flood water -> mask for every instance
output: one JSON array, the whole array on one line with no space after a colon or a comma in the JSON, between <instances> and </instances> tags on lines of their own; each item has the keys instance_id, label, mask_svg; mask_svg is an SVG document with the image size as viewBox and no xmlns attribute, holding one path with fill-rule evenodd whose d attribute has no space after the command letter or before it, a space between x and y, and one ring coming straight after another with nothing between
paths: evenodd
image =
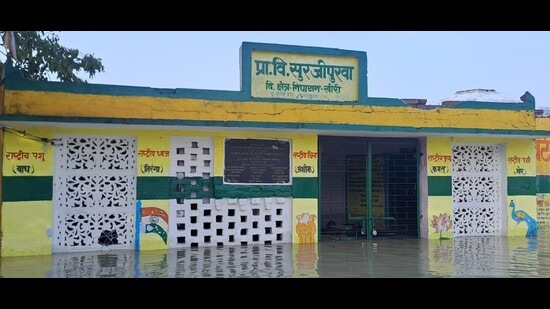
<instances>
[{"instance_id":1,"label":"flood water","mask_svg":"<svg viewBox=\"0 0 550 309\"><path fill-rule=\"evenodd\" d=\"M150 251L119 251L107 249L96 252L64 253L40 256L1 257L0 278L543 278L550 277L550 229L541 229L537 238L515 237L460 237L442 240L379 238L370 239L324 240L316 244L290 244L248 245L229 247L206 247Z\"/></svg>"}]
</instances>

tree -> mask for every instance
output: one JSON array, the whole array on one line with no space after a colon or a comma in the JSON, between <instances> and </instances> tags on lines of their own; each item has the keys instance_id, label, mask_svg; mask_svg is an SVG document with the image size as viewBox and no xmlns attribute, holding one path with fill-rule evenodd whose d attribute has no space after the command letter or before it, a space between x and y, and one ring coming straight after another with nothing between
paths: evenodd
<instances>
[{"instance_id":1,"label":"tree","mask_svg":"<svg viewBox=\"0 0 550 309\"><path fill-rule=\"evenodd\" d=\"M89 79L92 79L96 73L104 72L104 68L100 58L95 58L93 54L83 54L77 49L65 47L59 44L59 37L55 32L35 31L14 31L15 44L17 59L12 62L14 67L19 69L26 78L34 80L57 80L63 82L88 82L76 75L82 71L88 74ZM9 51L3 39L0 43L4 51L0 50L0 76L3 76L4 63L7 59ZM1 38L4 38L6 31L0 31Z\"/></svg>"}]
</instances>

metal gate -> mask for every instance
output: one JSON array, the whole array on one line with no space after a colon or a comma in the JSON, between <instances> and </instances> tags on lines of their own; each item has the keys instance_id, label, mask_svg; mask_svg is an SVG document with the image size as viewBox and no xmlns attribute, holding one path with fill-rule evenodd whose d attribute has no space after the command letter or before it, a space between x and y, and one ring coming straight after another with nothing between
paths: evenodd
<instances>
[{"instance_id":1,"label":"metal gate","mask_svg":"<svg viewBox=\"0 0 550 309\"><path fill-rule=\"evenodd\" d=\"M319 138L320 158L320 192L321 236L326 239L357 237L392 236L418 237L418 155L417 139L345 137L332 137L324 136Z\"/></svg>"},{"instance_id":2,"label":"metal gate","mask_svg":"<svg viewBox=\"0 0 550 309\"><path fill-rule=\"evenodd\" d=\"M53 212L54 216L53 225L53 252L89 251L98 250L108 247L115 249L132 249L134 245L136 200L136 138L129 136L96 136L74 135L59 135L60 145L56 147L53 189Z\"/></svg>"}]
</instances>

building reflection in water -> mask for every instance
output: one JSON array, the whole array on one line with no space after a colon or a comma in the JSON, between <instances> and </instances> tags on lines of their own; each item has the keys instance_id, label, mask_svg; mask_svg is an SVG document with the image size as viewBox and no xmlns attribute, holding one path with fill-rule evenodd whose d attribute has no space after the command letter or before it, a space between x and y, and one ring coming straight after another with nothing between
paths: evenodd
<instances>
[{"instance_id":1,"label":"building reflection in water","mask_svg":"<svg viewBox=\"0 0 550 309\"><path fill-rule=\"evenodd\" d=\"M168 257L169 264L167 268L167 277L186 278L194 277L201 278L229 278L242 277L261 278L284 277L288 276L292 271L292 263L291 250L288 250L289 245L277 244L273 245L255 245L227 247L203 247L175 250L169 250Z\"/></svg>"},{"instance_id":2,"label":"building reflection in water","mask_svg":"<svg viewBox=\"0 0 550 309\"><path fill-rule=\"evenodd\" d=\"M544 248L543 252L539 248L539 244L544 243L543 239L520 237L488 237L458 237L451 239L430 241L429 262L431 276L442 277L494 277L498 278L505 277L546 277L550 274L548 248Z\"/></svg>"},{"instance_id":3,"label":"building reflection in water","mask_svg":"<svg viewBox=\"0 0 550 309\"><path fill-rule=\"evenodd\" d=\"M459 237L441 240L380 238L330 241L323 241L317 244L290 244L248 245L229 247L201 247L153 251L126 251L104 250L97 252L61 253L45 256L2 257L0 261L0 277L9 278L221 278L274 278L361 277L366 278L389 277L550 277L550 251L548 234L540 230L537 238L513 237Z\"/></svg>"}]
</instances>

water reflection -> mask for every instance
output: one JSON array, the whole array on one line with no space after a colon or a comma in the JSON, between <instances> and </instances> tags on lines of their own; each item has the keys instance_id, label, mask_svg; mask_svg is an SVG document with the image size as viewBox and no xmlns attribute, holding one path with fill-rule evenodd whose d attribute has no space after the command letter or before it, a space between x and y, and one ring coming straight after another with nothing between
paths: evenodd
<instances>
[{"instance_id":1,"label":"water reflection","mask_svg":"<svg viewBox=\"0 0 550 309\"><path fill-rule=\"evenodd\" d=\"M442 240L376 238L371 240L364 239L331 241L323 241L317 244L284 244L189 248L158 251L126 251L104 250L96 252L54 254L46 256L6 257L0 258L0 277L9 278L242 278L348 278L352 277L369 278L467 277L550 277L550 259L549 234L540 230L538 238L512 237L464 237Z\"/></svg>"}]
</instances>

